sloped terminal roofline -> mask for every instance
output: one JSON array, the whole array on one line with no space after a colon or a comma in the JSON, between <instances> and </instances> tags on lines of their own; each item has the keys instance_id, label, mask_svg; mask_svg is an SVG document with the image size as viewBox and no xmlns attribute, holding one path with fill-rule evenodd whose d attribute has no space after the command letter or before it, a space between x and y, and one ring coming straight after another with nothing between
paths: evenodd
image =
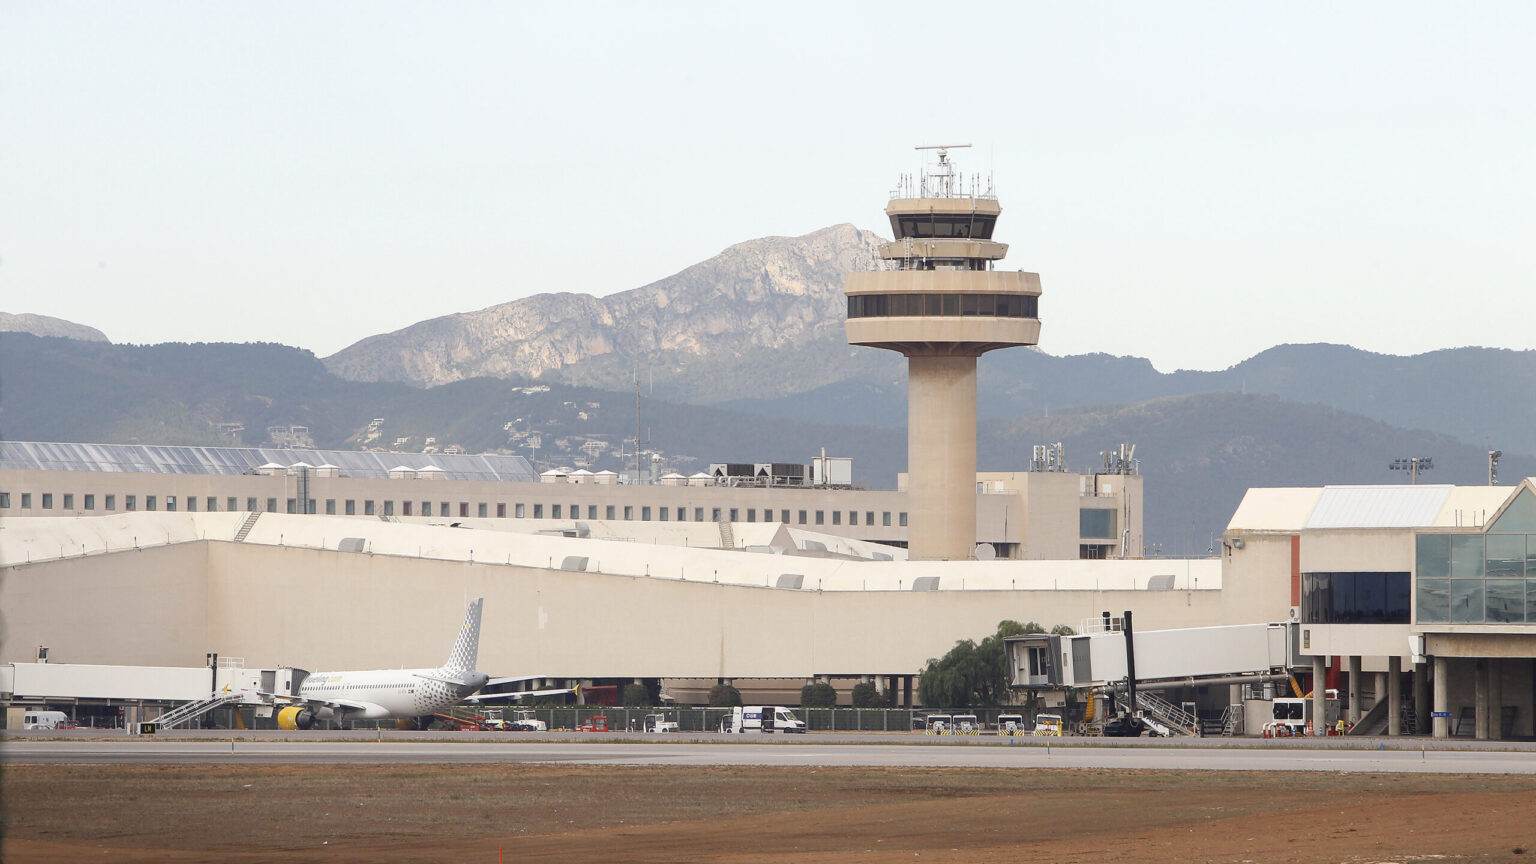
<instances>
[{"instance_id":1,"label":"sloped terminal roofline","mask_svg":"<svg viewBox=\"0 0 1536 864\"><path fill-rule=\"evenodd\" d=\"M535 482L537 477L524 457L498 454L414 454L337 450L273 448L244 448L164 445L127 445L60 442L28 442L0 441L0 470L45 470L131 473L240 475L269 463L288 468L298 462L338 467L346 477L385 479L396 466L418 471L429 467L440 470L446 478L453 480Z\"/></svg>"}]
</instances>

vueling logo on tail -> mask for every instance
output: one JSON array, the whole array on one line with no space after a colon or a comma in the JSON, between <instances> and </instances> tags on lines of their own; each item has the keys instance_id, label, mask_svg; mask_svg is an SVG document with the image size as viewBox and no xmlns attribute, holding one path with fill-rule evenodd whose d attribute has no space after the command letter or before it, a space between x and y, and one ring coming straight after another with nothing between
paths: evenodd
<instances>
[{"instance_id":1,"label":"vueling logo on tail","mask_svg":"<svg viewBox=\"0 0 1536 864\"><path fill-rule=\"evenodd\" d=\"M443 668L447 671L462 672L470 672L475 670L478 652L478 644L483 598L475 598L468 607L464 621L447 662Z\"/></svg>"}]
</instances>

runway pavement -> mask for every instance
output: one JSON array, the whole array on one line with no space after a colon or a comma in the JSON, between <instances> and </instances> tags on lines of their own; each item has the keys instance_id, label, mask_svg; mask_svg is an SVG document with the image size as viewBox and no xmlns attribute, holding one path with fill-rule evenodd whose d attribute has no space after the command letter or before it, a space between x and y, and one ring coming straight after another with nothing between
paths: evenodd
<instances>
[{"instance_id":1,"label":"runway pavement","mask_svg":"<svg viewBox=\"0 0 1536 864\"><path fill-rule=\"evenodd\" d=\"M10 740L0 746L0 764L90 764L113 763L218 764L346 764L559 763L612 765L1008 768L1068 768L1129 770L1306 771L1417 773L1536 774L1536 754L1526 752L1232 748L1010 746L1005 739L966 747L902 744L784 743L614 743L591 741L504 741L490 743L447 741L236 741L131 739L119 741Z\"/></svg>"}]
</instances>

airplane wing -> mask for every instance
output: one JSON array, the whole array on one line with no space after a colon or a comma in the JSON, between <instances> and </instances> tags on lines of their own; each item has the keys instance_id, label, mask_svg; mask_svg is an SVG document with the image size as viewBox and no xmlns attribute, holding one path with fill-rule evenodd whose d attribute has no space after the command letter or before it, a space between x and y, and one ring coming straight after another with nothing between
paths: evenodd
<instances>
[{"instance_id":1,"label":"airplane wing","mask_svg":"<svg viewBox=\"0 0 1536 864\"><path fill-rule=\"evenodd\" d=\"M338 699L326 699L311 697L302 697L262 692L258 695L270 697L275 701L279 700L291 704L301 704L327 707L340 711L366 711L370 709L385 710L380 707L369 703L354 700Z\"/></svg>"},{"instance_id":2,"label":"airplane wing","mask_svg":"<svg viewBox=\"0 0 1536 864\"><path fill-rule=\"evenodd\" d=\"M538 675L529 675L527 676L501 677L488 680L484 686L491 686L509 683L519 683L534 680L539 680L548 676Z\"/></svg>"},{"instance_id":3,"label":"airplane wing","mask_svg":"<svg viewBox=\"0 0 1536 864\"><path fill-rule=\"evenodd\" d=\"M477 703L495 700L518 700L529 697L533 697L570 694L578 692L578 688L562 688L531 691L520 691L486 694L482 693L465 698L463 702Z\"/></svg>"}]
</instances>

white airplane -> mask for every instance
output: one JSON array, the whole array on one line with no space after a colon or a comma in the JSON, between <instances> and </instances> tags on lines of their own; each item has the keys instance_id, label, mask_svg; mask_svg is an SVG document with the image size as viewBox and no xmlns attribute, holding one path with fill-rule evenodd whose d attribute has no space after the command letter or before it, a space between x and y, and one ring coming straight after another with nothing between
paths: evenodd
<instances>
[{"instance_id":1,"label":"white airplane","mask_svg":"<svg viewBox=\"0 0 1536 864\"><path fill-rule=\"evenodd\" d=\"M483 597L472 600L447 662L436 669L367 670L313 673L303 680L296 696L273 694L274 700L290 703L278 712L278 728L293 730L308 730L318 721L428 718L460 702L506 699L573 693L573 689L555 689L474 695L487 685L534 680L537 676L492 679L476 669Z\"/></svg>"}]
</instances>

